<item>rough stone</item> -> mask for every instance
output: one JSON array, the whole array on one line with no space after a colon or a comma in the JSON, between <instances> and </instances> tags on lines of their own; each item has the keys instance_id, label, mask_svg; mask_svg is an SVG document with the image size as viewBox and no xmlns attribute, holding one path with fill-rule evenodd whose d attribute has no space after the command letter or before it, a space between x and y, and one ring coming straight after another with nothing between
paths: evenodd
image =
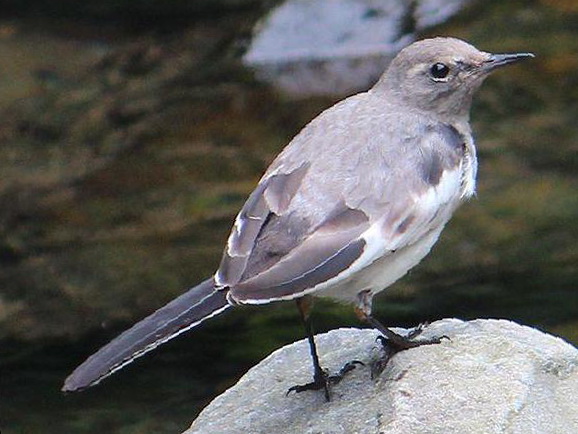
<instances>
[{"instance_id":1,"label":"rough stone","mask_svg":"<svg viewBox=\"0 0 578 434\"><path fill-rule=\"evenodd\" d=\"M451 338L438 345L425 346L401 352L394 356L380 376L373 381L370 377L370 366L381 354L375 330L339 329L316 337L323 366L333 372L338 370L345 362L356 359L366 364L355 369L332 389L332 401L328 403L320 391L286 394L288 387L311 381L311 364L306 340L302 340L275 351L241 378L238 383L209 404L194 422L186 434L216 433L308 433L312 434L365 433L385 434L404 433L472 433L545 434L578 433L578 350L561 339L506 320L478 320L466 322L455 319L447 319L430 324L422 334L423 338L445 335Z\"/></svg>"}]
</instances>

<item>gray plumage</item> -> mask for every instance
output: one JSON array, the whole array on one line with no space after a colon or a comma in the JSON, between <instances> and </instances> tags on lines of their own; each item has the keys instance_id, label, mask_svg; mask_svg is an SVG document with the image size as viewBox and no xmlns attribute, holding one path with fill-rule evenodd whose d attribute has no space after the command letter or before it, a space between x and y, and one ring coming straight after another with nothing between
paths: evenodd
<instances>
[{"instance_id":1,"label":"gray plumage","mask_svg":"<svg viewBox=\"0 0 578 434\"><path fill-rule=\"evenodd\" d=\"M439 38L415 43L401 52L377 84L368 91L349 98L326 110L302 130L273 162L257 188L263 188L262 218L246 219L241 212L216 277L217 284L228 289L231 303L260 303L315 293L356 303L357 294L364 294L363 306L367 306L367 290L372 295L384 289L391 276L398 278L425 255L438 236L426 237L431 233L439 233L461 200L473 195L477 163L468 118L472 94L478 88L486 74L476 67L489 61L491 55L478 50L463 41ZM348 269L330 274L325 268L334 266L335 256L347 251L352 266L361 258L362 251L356 257L345 247L364 238L364 242L378 251L357 263L363 270L379 258L386 278L356 280L353 287ZM366 216L348 225L341 224L332 234L319 234L327 218L337 205L344 211L357 212ZM440 81L431 79L430 69L436 62L454 66L454 80ZM267 183L275 184L278 177L293 179L291 191L277 188L275 192ZM403 261L404 249L427 237L427 244L418 253L410 248L408 261ZM247 244L244 236L251 237L252 251L241 254L238 246ZM277 202L276 194L285 194L285 207L266 206ZM329 274L333 278L330 285L347 285L348 289L326 290ZM316 256L334 260L327 264L310 260ZM230 273L232 265L243 264L237 275ZM443 174L455 175L440 186ZM393 270L386 266L387 256L392 256ZM318 273L318 279L312 278L311 273ZM251 199L245 208L254 205Z\"/></svg>"},{"instance_id":2,"label":"gray plumage","mask_svg":"<svg viewBox=\"0 0 578 434\"><path fill-rule=\"evenodd\" d=\"M473 94L492 69L532 55L528 54L494 55L480 51L465 42L450 38L436 38L417 42L402 50L372 89L339 102L309 123L274 160L237 217L215 277L186 293L202 295L182 298L183 303L173 302L170 312L165 308L145 319L95 354L67 379L64 390L75 390L93 384L168 339L235 304L258 304L297 298L310 294L352 303L369 317L372 297L402 276L428 253L456 208L474 193L477 161L469 124L469 112ZM170 321L170 316L180 319L167 328L158 322L159 317ZM123 345L128 345L128 351L114 351ZM194 309L186 305L189 299L196 303Z\"/></svg>"}]
</instances>

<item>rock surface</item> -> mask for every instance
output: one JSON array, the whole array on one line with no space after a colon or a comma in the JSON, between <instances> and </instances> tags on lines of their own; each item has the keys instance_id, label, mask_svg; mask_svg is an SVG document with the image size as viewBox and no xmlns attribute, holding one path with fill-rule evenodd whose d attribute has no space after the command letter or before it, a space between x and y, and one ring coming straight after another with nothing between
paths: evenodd
<instances>
[{"instance_id":1,"label":"rock surface","mask_svg":"<svg viewBox=\"0 0 578 434\"><path fill-rule=\"evenodd\" d=\"M238 383L209 404L185 434L218 433L309 433L314 434L361 433L481 433L485 434L502 433L578 433L578 350L562 340L534 329L503 320L476 320L467 323L453 318L432 323L422 334L423 338L445 335L451 338L438 345L424 346L399 353L391 360L377 380L371 380L369 364L381 355L374 330L340 329L316 336L323 366L333 372L339 370L343 363L355 359L363 361L367 365L355 369L332 389L332 402L326 403L321 392L306 392L284 396L290 386L311 381L311 370L307 342L303 340L279 349L249 371Z\"/></svg>"}]
</instances>

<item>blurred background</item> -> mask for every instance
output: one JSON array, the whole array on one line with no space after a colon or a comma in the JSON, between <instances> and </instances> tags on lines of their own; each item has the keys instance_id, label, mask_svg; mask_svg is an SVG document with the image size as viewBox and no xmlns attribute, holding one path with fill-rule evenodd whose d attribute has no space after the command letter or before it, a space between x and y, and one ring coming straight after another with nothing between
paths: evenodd
<instances>
[{"instance_id":1,"label":"blurred background","mask_svg":"<svg viewBox=\"0 0 578 434\"><path fill-rule=\"evenodd\" d=\"M271 160L310 119L341 98L370 86L396 51L416 38L439 35L457 36L491 52L533 51L537 58L493 75L479 93L471 114L480 157L478 196L458 211L429 257L375 302L377 316L387 325L407 327L442 318L506 318L547 331L578 344L578 122L578 3L574 0L455 1L359 0L294 1L240 0L121 0L93 2L62 0L0 0L0 432L5 433L177 433L186 429L203 406L274 349L304 337L293 303L237 309L166 345L96 387L79 394L63 395L59 390L67 373L118 333L214 271L235 214ZM344 326L360 326L349 308L320 301L314 319L317 332Z\"/></svg>"}]
</instances>

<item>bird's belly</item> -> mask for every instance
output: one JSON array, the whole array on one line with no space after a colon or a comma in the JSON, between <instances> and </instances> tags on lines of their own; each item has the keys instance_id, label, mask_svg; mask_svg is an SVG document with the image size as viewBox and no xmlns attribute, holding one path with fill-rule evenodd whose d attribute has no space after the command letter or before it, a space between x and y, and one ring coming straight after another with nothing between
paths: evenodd
<instances>
[{"instance_id":1,"label":"bird's belly","mask_svg":"<svg viewBox=\"0 0 578 434\"><path fill-rule=\"evenodd\" d=\"M346 278L336 285L324 288L314 295L318 296L331 298L343 302L358 304L358 293L365 291L369 291L373 294L380 292L403 276L412 268L420 262L429 252L439 237L444 225L440 225L436 229L431 231L425 236L415 243L380 258L361 270Z\"/></svg>"}]
</instances>

